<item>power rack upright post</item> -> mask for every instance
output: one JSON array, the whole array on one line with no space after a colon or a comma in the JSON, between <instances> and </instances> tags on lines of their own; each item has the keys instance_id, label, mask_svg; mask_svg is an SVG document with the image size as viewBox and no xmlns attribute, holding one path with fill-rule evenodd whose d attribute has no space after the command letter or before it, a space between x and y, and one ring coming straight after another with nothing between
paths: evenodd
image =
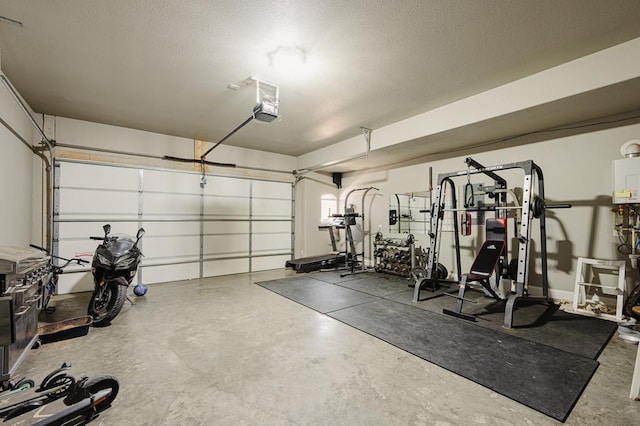
<instances>
[{"instance_id":1,"label":"power rack upright post","mask_svg":"<svg viewBox=\"0 0 640 426\"><path fill-rule=\"evenodd\" d=\"M378 191L378 188L372 187L366 187L353 189L346 194L344 204L344 222L346 239L345 243L346 259L349 268L349 272L340 275L343 277L348 275L371 271L367 268L365 256L365 234L370 232L370 227L366 227L365 214L365 200L368 193L372 190ZM352 193L362 191L361 206L361 213L357 213L349 203L349 199ZM361 238L356 239L353 230L358 224L360 220L361 230ZM357 245L362 244L362 249L359 253ZM358 256L362 256L362 260L358 260Z\"/></svg>"}]
</instances>

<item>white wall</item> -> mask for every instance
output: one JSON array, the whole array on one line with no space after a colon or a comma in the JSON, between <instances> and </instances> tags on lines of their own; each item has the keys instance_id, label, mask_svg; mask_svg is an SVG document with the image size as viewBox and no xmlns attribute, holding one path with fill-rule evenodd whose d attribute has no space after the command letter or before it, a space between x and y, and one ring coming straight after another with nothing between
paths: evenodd
<instances>
[{"instance_id":1,"label":"white wall","mask_svg":"<svg viewBox=\"0 0 640 426\"><path fill-rule=\"evenodd\" d=\"M331 241L327 230L319 230L317 226L321 224L321 198L323 194L331 194L338 198L339 193L338 189L328 176L316 173L310 173L297 183L295 193L295 252L294 254L296 258L326 254L332 251ZM345 236L336 234L336 238L342 238Z\"/></svg>"},{"instance_id":2,"label":"white wall","mask_svg":"<svg viewBox=\"0 0 640 426\"><path fill-rule=\"evenodd\" d=\"M640 123L628 126L565 137L526 145L510 147L477 154L460 156L385 171L353 174L344 178L345 187L342 194L355 187L374 186L380 188L379 195L375 199L371 214L372 232L381 224L386 236L388 231L388 197L396 192L425 191L428 187L428 168L432 167L435 187L438 174L467 169L463 159L470 156L485 166L528 160L533 160L543 170L545 187L545 199L549 202L566 202L574 204L571 209L547 210L547 228L549 259L549 283L552 293L562 298L573 292L576 260L578 256L608 259L626 259L616 249L619 243L612 230L612 161L621 158L619 148L625 141L640 138ZM477 248L484 238L482 229L474 228L472 237L461 237L461 245L475 248L462 251L464 272L468 269ZM451 244L453 240L449 232L444 238L440 260L453 271ZM510 187L522 187L524 174L520 171L504 173ZM539 258L539 245L538 221L533 218L532 235L535 241L533 256ZM529 276L531 285L539 284L540 264L538 259L534 274ZM419 242L426 248L429 244L428 236L418 236ZM513 225L510 221L509 233L513 236ZM473 181L482 181L479 175L474 177ZM459 179L462 186L466 181L464 177Z\"/></svg>"},{"instance_id":3,"label":"white wall","mask_svg":"<svg viewBox=\"0 0 640 426\"><path fill-rule=\"evenodd\" d=\"M0 211L0 245L8 245L24 247L33 242L32 229L32 187L33 180L32 169L35 156L31 150L4 126L0 123L0 200L2 200L2 207ZM5 122L26 141L31 144L33 143L33 133L31 124L4 84L0 84L0 117Z\"/></svg>"}]
</instances>

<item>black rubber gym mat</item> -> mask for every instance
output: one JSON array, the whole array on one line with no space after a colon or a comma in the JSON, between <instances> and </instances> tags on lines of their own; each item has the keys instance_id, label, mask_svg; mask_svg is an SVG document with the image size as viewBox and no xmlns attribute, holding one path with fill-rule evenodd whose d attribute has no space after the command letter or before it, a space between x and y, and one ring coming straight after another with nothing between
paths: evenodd
<instances>
[{"instance_id":1,"label":"black rubber gym mat","mask_svg":"<svg viewBox=\"0 0 640 426\"><path fill-rule=\"evenodd\" d=\"M407 278L397 275L373 273L366 273L352 274L341 277L340 272L328 271L320 271L309 275L313 278L340 286L364 292L372 295L391 299L402 293L410 293L406 300L410 302L413 296L413 288L408 285L414 283ZM441 296L444 292L449 291L449 287L444 287L435 291L422 290L421 295L421 301Z\"/></svg>"},{"instance_id":2,"label":"black rubber gym mat","mask_svg":"<svg viewBox=\"0 0 640 426\"><path fill-rule=\"evenodd\" d=\"M301 304L328 315L415 355L469 379L558 420L565 420L598 366L597 357L615 331L616 323L568 313L541 305L522 303L518 308L514 317L515 328L507 329L502 328L503 307L480 294L469 292L467 296L478 299L478 304L464 310L478 315L478 322L470 322L442 314L442 308L456 301L445 296L415 303L411 302L414 290L405 288L406 282L398 277L370 274L351 276L346 280L340 279L337 272L320 272L276 280L257 283L261 286Z\"/></svg>"},{"instance_id":3,"label":"black rubber gym mat","mask_svg":"<svg viewBox=\"0 0 640 426\"><path fill-rule=\"evenodd\" d=\"M337 310L380 299L379 298L366 293L345 288L315 279L308 276L303 276L256 283L261 286L289 299L322 313L326 313Z\"/></svg>"},{"instance_id":4,"label":"black rubber gym mat","mask_svg":"<svg viewBox=\"0 0 640 426\"><path fill-rule=\"evenodd\" d=\"M379 300L332 312L328 315L338 320L512 399L543 413L560 421L565 421L598 366L597 361L535 342L482 327L451 317L431 312L388 300Z\"/></svg>"},{"instance_id":5,"label":"black rubber gym mat","mask_svg":"<svg viewBox=\"0 0 640 426\"><path fill-rule=\"evenodd\" d=\"M597 358L617 329L617 324L613 322L591 317L574 314L559 310L557 306L529 303L525 301L519 303L514 313L513 329L505 329L503 325L505 304L486 296L481 292L468 291L465 295L466 299L477 300L477 304L464 302L463 312L478 316L474 325L493 329L497 331L547 345L593 359ZM386 299L396 301L417 308L437 313L442 313L443 308L455 309L456 298L445 296L415 303L412 302L413 292L405 292L385 296Z\"/></svg>"},{"instance_id":6,"label":"black rubber gym mat","mask_svg":"<svg viewBox=\"0 0 640 426\"><path fill-rule=\"evenodd\" d=\"M362 292L379 297L385 297L397 293L406 291L408 288L408 281L403 280L401 277L370 274L362 274L359 278L333 283L338 286ZM314 275L314 278L322 279L322 275Z\"/></svg>"}]
</instances>

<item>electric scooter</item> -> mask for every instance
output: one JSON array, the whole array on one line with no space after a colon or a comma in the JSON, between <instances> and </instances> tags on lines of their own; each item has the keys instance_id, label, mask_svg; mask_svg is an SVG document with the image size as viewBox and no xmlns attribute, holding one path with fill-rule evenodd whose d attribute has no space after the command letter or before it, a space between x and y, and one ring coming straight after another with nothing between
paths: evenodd
<instances>
[{"instance_id":1,"label":"electric scooter","mask_svg":"<svg viewBox=\"0 0 640 426\"><path fill-rule=\"evenodd\" d=\"M58 425L67 424L71 421L87 421L93 419L102 411L109 407L117 395L119 388L119 382L114 376L104 375L90 379L84 375L78 380L65 372L72 366L65 362L61 367L52 372L44 378L37 388L32 380L22 380L12 388L0 394L0 421L9 425Z\"/></svg>"}]
</instances>

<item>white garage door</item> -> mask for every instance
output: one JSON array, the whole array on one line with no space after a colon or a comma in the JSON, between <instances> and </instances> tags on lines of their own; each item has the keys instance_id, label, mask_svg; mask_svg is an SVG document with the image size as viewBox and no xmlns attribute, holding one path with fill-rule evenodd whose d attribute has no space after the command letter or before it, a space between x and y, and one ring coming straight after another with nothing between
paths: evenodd
<instances>
[{"instance_id":1,"label":"white garage door","mask_svg":"<svg viewBox=\"0 0 640 426\"><path fill-rule=\"evenodd\" d=\"M113 233L126 233L134 236L139 227L144 227L146 232L141 245L145 255L136 280L147 284L280 268L292 257L292 191L290 182L261 180L235 177L207 176L207 184L201 189L199 174L195 173L129 167L58 160L55 167L54 254L63 257L82 255L89 261L97 243L87 237L103 235L102 226L107 223L111 224ZM60 279L59 293L91 290L92 284L89 268L70 268Z\"/></svg>"}]
</instances>

